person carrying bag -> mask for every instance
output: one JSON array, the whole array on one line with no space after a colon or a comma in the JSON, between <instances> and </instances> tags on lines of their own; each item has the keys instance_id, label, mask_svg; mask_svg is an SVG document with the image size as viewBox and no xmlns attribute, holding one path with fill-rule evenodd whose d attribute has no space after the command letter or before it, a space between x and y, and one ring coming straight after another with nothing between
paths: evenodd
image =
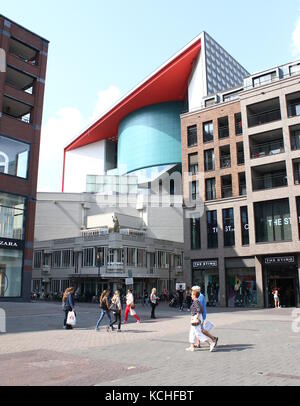
<instances>
[{"instance_id":1,"label":"person carrying bag","mask_svg":"<svg viewBox=\"0 0 300 406\"><path fill-rule=\"evenodd\" d=\"M110 306L110 310L113 314L115 318L110 324L110 328L112 332L114 329L114 324L118 322L118 332L121 332L121 317L122 309L120 297L120 292L118 291L116 291L112 299L111 305Z\"/></svg>"},{"instance_id":2,"label":"person carrying bag","mask_svg":"<svg viewBox=\"0 0 300 406\"><path fill-rule=\"evenodd\" d=\"M73 288L68 288L64 293L62 301L63 305L63 311L65 312L64 325L63 329L73 329L73 328L76 324L76 319L74 298L75 289ZM70 318L69 316L70 313Z\"/></svg>"}]
</instances>

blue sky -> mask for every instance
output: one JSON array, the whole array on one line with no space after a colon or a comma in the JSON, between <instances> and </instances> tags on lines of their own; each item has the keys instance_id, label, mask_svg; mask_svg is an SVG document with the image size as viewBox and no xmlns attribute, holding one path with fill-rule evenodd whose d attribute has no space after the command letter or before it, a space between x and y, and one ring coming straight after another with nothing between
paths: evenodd
<instances>
[{"instance_id":1,"label":"blue sky","mask_svg":"<svg viewBox=\"0 0 300 406\"><path fill-rule=\"evenodd\" d=\"M205 30L250 72L255 72L300 58L300 0L289 0L285 2L277 0L269 1L253 0L249 2L237 0L216 1L190 0L93 0L43 0L28 0L24 2L17 0L12 0L1 4L1 13L50 41L46 90L45 97L39 183L39 190L60 191L63 146L77 136L81 129L118 98L127 92L177 52L201 32Z\"/></svg>"}]
</instances>

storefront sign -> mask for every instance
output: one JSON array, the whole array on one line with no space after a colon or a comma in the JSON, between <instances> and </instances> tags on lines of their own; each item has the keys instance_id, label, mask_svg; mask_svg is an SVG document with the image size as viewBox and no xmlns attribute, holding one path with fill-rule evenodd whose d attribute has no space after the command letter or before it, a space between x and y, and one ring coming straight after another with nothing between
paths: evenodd
<instances>
[{"instance_id":1,"label":"storefront sign","mask_svg":"<svg viewBox=\"0 0 300 406\"><path fill-rule=\"evenodd\" d=\"M192 261L192 268L195 270L200 269L204 270L209 269L217 269L218 267L218 260L194 260L196 261Z\"/></svg>"},{"instance_id":2,"label":"storefront sign","mask_svg":"<svg viewBox=\"0 0 300 406\"><path fill-rule=\"evenodd\" d=\"M295 257L293 256L287 256L283 257L269 257L264 259L265 266L266 265L272 265L291 264L295 264Z\"/></svg>"},{"instance_id":3,"label":"storefront sign","mask_svg":"<svg viewBox=\"0 0 300 406\"><path fill-rule=\"evenodd\" d=\"M132 286L134 283L133 278L126 278L125 282L126 286Z\"/></svg>"},{"instance_id":4,"label":"storefront sign","mask_svg":"<svg viewBox=\"0 0 300 406\"><path fill-rule=\"evenodd\" d=\"M15 249L22 250L24 247L24 242L20 240L16 240L3 238L0 238L0 250L1 248L8 249Z\"/></svg>"}]
</instances>

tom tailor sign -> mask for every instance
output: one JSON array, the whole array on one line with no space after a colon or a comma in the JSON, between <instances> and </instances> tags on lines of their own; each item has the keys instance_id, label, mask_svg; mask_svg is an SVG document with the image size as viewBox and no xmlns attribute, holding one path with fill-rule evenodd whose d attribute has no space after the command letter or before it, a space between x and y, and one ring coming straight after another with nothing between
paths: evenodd
<instances>
[{"instance_id":1,"label":"tom tailor sign","mask_svg":"<svg viewBox=\"0 0 300 406\"><path fill-rule=\"evenodd\" d=\"M1 248L10 249L18 249L20 250L24 248L24 242L19 240L8 239L0 238L0 250Z\"/></svg>"},{"instance_id":2,"label":"tom tailor sign","mask_svg":"<svg viewBox=\"0 0 300 406\"><path fill-rule=\"evenodd\" d=\"M196 260L192 261L192 268L196 270L203 269L214 269L218 268L218 260Z\"/></svg>"}]
</instances>

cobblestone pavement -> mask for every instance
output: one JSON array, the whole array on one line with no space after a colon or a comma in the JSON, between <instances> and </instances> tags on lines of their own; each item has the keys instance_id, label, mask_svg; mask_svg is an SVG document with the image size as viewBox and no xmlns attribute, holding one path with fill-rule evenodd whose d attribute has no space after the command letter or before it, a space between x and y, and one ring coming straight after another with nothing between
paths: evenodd
<instances>
[{"instance_id":1,"label":"cobblestone pavement","mask_svg":"<svg viewBox=\"0 0 300 406\"><path fill-rule=\"evenodd\" d=\"M193 353L184 351L188 346L188 337L190 317L188 312L180 312L161 303L157 309L157 320L149 319L150 310L139 306L136 312L141 315L142 323L137 325L132 318L126 326L122 325L122 332L107 333L105 322L98 333L94 329L99 312L97 305L81 304L77 306L78 327L70 332L62 329L63 314L59 304L39 302L30 304L14 303L0 303L0 307L6 311L7 321L7 334L0 334L0 385L59 385L140 386L231 385L263 385L296 386L300 385L300 334L292 331L292 309L247 310L209 309L208 319L215 324L214 335L219 336L219 344L215 352L210 353L207 346Z\"/></svg>"}]
</instances>

